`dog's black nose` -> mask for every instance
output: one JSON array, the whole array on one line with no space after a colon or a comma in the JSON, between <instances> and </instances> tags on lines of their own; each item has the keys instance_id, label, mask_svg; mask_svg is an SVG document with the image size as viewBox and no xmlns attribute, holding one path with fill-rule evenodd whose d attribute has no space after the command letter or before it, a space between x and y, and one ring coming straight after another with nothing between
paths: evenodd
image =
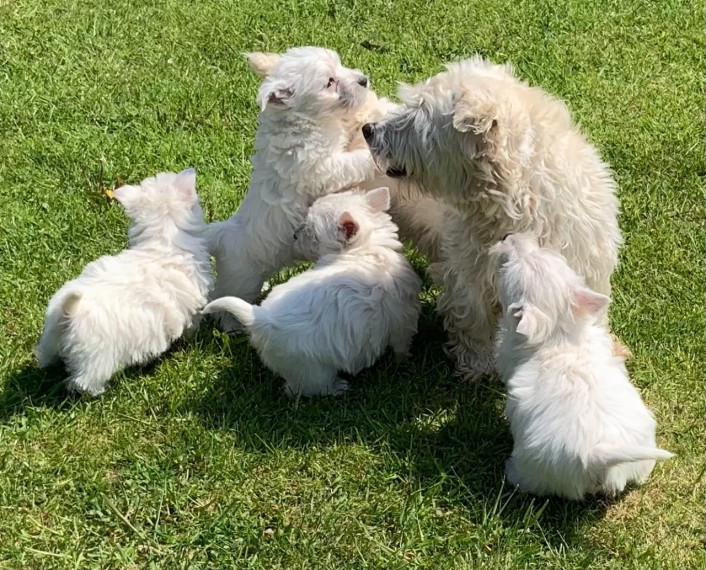
<instances>
[{"instance_id":1,"label":"dog's black nose","mask_svg":"<svg viewBox=\"0 0 706 570\"><path fill-rule=\"evenodd\" d=\"M370 123L367 123L363 125L362 129L362 133L366 141L368 141L372 138L374 130L374 124Z\"/></svg>"},{"instance_id":2,"label":"dog's black nose","mask_svg":"<svg viewBox=\"0 0 706 570\"><path fill-rule=\"evenodd\" d=\"M358 84L363 87L367 87L368 85L368 78L365 76L362 77L358 79Z\"/></svg>"}]
</instances>

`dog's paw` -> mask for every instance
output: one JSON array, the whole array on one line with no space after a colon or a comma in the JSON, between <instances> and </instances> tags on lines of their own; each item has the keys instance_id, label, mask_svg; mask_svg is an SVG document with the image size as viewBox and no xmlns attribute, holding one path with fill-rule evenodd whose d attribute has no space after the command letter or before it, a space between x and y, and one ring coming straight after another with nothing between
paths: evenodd
<instances>
[{"instance_id":1,"label":"dog's paw","mask_svg":"<svg viewBox=\"0 0 706 570\"><path fill-rule=\"evenodd\" d=\"M347 380L337 377L334 381L331 390L329 394L333 396L339 396L349 390L350 386L349 382Z\"/></svg>"},{"instance_id":2,"label":"dog's paw","mask_svg":"<svg viewBox=\"0 0 706 570\"><path fill-rule=\"evenodd\" d=\"M475 382L486 376L491 375L494 371L494 367L492 357L488 355L481 355L468 351L461 351L458 346L447 346L445 349L446 354L455 363L455 374L467 382Z\"/></svg>"}]
</instances>

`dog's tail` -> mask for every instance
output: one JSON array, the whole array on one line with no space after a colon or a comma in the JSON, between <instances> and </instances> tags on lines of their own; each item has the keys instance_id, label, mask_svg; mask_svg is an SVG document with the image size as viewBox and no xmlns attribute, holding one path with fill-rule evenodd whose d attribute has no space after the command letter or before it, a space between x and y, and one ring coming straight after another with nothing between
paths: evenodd
<instances>
[{"instance_id":1,"label":"dog's tail","mask_svg":"<svg viewBox=\"0 0 706 570\"><path fill-rule=\"evenodd\" d=\"M62 297L58 304L47 315L42 334L38 343L35 349L35 354L40 368L45 368L59 359L59 354L60 350L59 346L62 335L67 323L67 318L73 314L82 296L80 292L76 291L71 291Z\"/></svg>"},{"instance_id":2,"label":"dog's tail","mask_svg":"<svg viewBox=\"0 0 706 570\"><path fill-rule=\"evenodd\" d=\"M249 327L253 325L255 321L254 306L239 298L235 297L221 297L207 304L202 311L203 314L208 314L225 311L236 317L245 327Z\"/></svg>"},{"instance_id":3,"label":"dog's tail","mask_svg":"<svg viewBox=\"0 0 706 570\"><path fill-rule=\"evenodd\" d=\"M634 445L635 446L616 446L608 444L598 444L593 449L591 453L591 461L595 466L610 467L623 463L650 460L664 460L673 457L672 453L662 449L654 447Z\"/></svg>"}]
</instances>

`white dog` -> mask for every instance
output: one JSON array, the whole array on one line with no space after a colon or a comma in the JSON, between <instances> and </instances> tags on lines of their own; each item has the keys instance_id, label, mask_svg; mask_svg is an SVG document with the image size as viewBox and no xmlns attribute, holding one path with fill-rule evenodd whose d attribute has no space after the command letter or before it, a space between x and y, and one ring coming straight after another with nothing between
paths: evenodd
<instances>
[{"instance_id":1,"label":"white dog","mask_svg":"<svg viewBox=\"0 0 706 570\"><path fill-rule=\"evenodd\" d=\"M179 174L165 173L144 180L140 186L124 186L114 191L114 198L121 203L131 221L129 232L129 249L115 256L105 256L87 265L79 277L65 284L50 300L43 332L36 350L40 368L63 358L70 373L67 383L69 389L94 395L101 394L114 373L128 366L147 363L162 353L189 328L206 302L210 284L210 261L204 234L205 224L195 187L195 170L189 169Z\"/></svg>"},{"instance_id":2,"label":"white dog","mask_svg":"<svg viewBox=\"0 0 706 570\"><path fill-rule=\"evenodd\" d=\"M566 105L540 89L532 87L514 77L509 66L494 65L477 57L447 66L447 70L418 85L401 87L400 93L405 105L379 122L363 126L363 133L379 165L387 175L414 183L425 194L449 203L448 211L419 226L418 235L427 235L429 225L443 233L438 251L441 262L431 267L431 273L443 288L438 306L450 336L450 351L462 376L473 379L492 370L492 341L499 308L493 265L488 254L490 247L506 233L530 231L539 236L542 245L562 252L573 269L586 278L589 287L609 295L611 274L616 266L621 237L617 222L618 204L611 172L572 121Z\"/></svg>"},{"instance_id":3,"label":"white dog","mask_svg":"<svg viewBox=\"0 0 706 570\"><path fill-rule=\"evenodd\" d=\"M591 290L558 253L539 247L536 239L525 234L512 234L491 249L498 261L498 287L503 310L497 340L497 368L508 390L506 412L514 439L514 450L506 465L507 479L522 490L539 495L552 494L580 501L586 494L603 493L612 497L621 492L629 482L645 482L657 460L669 458L672 454L655 446L655 419L630 381L623 360L613 354L613 342L605 327L596 323L610 298Z\"/></svg>"},{"instance_id":4,"label":"white dog","mask_svg":"<svg viewBox=\"0 0 706 570\"><path fill-rule=\"evenodd\" d=\"M396 227L385 212L389 206L389 193L386 187L366 193L351 191L319 198L311 207L305 223L296 233L296 248L298 256L317 261L313 268L274 288L260 306L253 306L238 298L222 298L208 304L203 312L229 311L247 328L252 343L267 366L285 378L288 395L339 395L348 388L348 382L337 377L338 370L354 374L375 362L389 345L399 358L407 356L411 340L416 331L420 306L419 299L420 281L401 252Z\"/></svg>"},{"instance_id":5,"label":"white dog","mask_svg":"<svg viewBox=\"0 0 706 570\"><path fill-rule=\"evenodd\" d=\"M239 209L229 220L209 225L210 251L216 257L217 280L211 297L236 296L250 302L256 299L269 275L294 262L291 236L306 217L307 210L316 198L357 185L375 175L375 166L367 147L348 152L350 123L366 101L368 80L362 73L343 67L336 52L316 47L292 48L283 54L249 53L249 63L263 79L257 98L261 110L252 175L247 195ZM223 317L220 322L224 329L232 328L234 323Z\"/></svg>"}]
</instances>

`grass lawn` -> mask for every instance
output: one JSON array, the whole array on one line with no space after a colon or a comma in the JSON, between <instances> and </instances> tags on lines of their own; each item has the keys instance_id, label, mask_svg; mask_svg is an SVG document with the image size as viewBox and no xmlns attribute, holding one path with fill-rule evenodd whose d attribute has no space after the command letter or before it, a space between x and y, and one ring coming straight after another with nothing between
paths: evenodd
<instances>
[{"instance_id":1,"label":"grass lawn","mask_svg":"<svg viewBox=\"0 0 706 570\"><path fill-rule=\"evenodd\" d=\"M459 0L143 1L0 0L0 569L92 568L423 569L492 568L696 569L704 566L704 227L703 6L700 2ZM412 361L399 366L389 357L354 380L354 389L342 399L287 400L279 380L262 368L246 340L204 330L151 367L121 373L105 396L94 400L68 397L60 384L60 371L37 371L32 354L49 296L93 258L124 248L127 222L119 206L105 198L104 189L163 171L197 167L199 188L210 219L223 219L237 207L247 186L256 122L256 78L239 54L249 49L280 50L305 43L338 49L345 63L369 72L378 93L394 95L397 80L415 81L440 71L443 63L478 52L497 61L512 60L521 76L567 100L578 121L616 172L622 205L621 224L626 240L614 285L612 319L615 331L632 348L631 375L659 421L658 442L678 457L657 467L648 483L611 504L596 500L580 504L522 496L503 483L502 468L512 444L502 412L504 396L498 384L466 385L455 379L441 352L444 334L428 291Z\"/></svg>"}]
</instances>

